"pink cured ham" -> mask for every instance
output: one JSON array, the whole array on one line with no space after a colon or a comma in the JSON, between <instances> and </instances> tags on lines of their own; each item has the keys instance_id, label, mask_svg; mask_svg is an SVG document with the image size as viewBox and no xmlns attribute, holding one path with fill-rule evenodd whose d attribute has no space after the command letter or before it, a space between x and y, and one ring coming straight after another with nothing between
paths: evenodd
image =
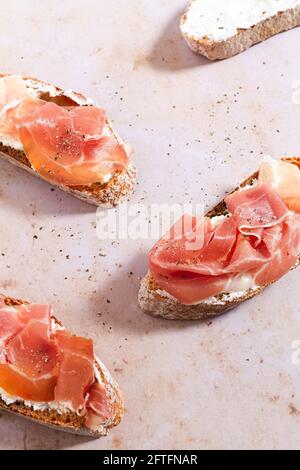
<instances>
[{"instance_id":1,"label":"pink cured ham","mask_svg":"<svg viewBox=\"0 0 300 470\"><path fill-rule=\"evenodd\" d=\"M8 362L13 365L21 373L30 378L37 379L45 377L49 374L52 374L57 365L58 357L58 351L56 343L49 335L49 325L33 319L32 318L24 327L9 343L6 348L6 353Z\"/></svg>"},{"instance_id":2,"label":"pink cured ham","mask_svg":"<svg viewBox=\"0 0 300 470\"><path fill-rule=\"evenodd\" d=\"M16 121L26 115L28 115L33 111L41 107L45 102L31 96L30 95L24 82L20 76L6 76L4 77L0 77L0 132L2 135L11 137L14 141L19 141L18 129L17 128Z\"/></svg>"},{"instance_id":3,"label":"pink cured ham","mask_svg":"<svg viewBox=\"0 0 300 470\"><path fill-rule=\"evenodd\" d=\"M234 218L241 234L257 237L259 243L261 240L262 230L269 227L280 224L288 215L288 209L281 198L270 185L264 184L260 184L248 189L242 189L227 197L225 200L226 205L230 213L234 214Z\"/></svg>"},{"instance_id":4,"label":"pink cured ham","mask_svg":"<svg viewBox=\"0 0 300 470\"><path fill-rule=\"evenodd\" d=\"M0 307L0 364L3 360L5 363L5 357L4 348L8 340L14 337L14 335L18 333L24 326L19 317L18 312L14 308L4 305Z\"/></svg>"},{"instance_id":5,"label":"pink cured ham","mask_svg":"<svg viewBox=\"0 0 300 470\"><path fill-rule=\"evenodd\" d=\"M94 367L94 361L93 344L91 340L71 335L67 332L63 331L59 331L56 335L61 356L60 361L60 366L59 375L55 392L55 399L59 402L71 402L73 410L77 412L84 408L85 402L85 397L88 390L93 384L95 378Z\"/></svg>"},{"instance_id":6,"label":"pink cured ham","mask_svg":"<svg viewBox=\"0 0 300 470\"><path fill-rule=\"evenodd\" d=\"M21 78L17 76L6 76L0 78L0 129L1 133L6 134L12 134L15 130L13 119L16 110L23 100L29 97L26 86Z\"/></svg>"},{"instance_id":7,"label":"pink cured ham","mask_svg":"<svg viewBox=\"0 0 300 470\"><path fill-rule=\"evenodd\" d=\"M4 298L0 297L0 389L10 396L20 400L28 400L32 402L45 403L54 401L66 404L70 410L86 417L86 426L92 430L96 430L106 421L112 418L105 385L98 382L95 372L95 361L92 340L75 336L59 327L51 315L51 307L47 305L29 304L24 304L13 307L6 306Z\"/></svg>"},{"instance_id":8,"label":"pink cured ham","mask_svg":"<svg viewBox=\"0 0 300 470\"><path fill-rule=\"evenodd\" d=\"M128 157L125 149L111 132L105 132L107 119L105 111L99 108L91 106L66 108L53 103L45 103L44 105L29 114L24 116L17 121L20 139L23 145L26 155L34 169L42 176L51 181L68 186L86 185L101 182L103 178L119 171L123 171L128 165Z\"/></svg>"},{"instance_id":9,"label":"pink cured ham","mask_svg":"<svg viewBox=\"0 0 300 470\"><path fill-rule=\"evenodd\" d=\"M13 108L17 105L25 98L29 97L26 86L23 80L18 76L6 76L0 78L0 117L2 117L4 113Z\"/></svg>"},{"instance_id":10,"label":"pink cured ham","mask_svg":"<svg viewBox=\"0 0 300 470\"><path fill-rule=\"evenodd\" d=\"M195 250L188 248L186 233L179 240L173 233L178 233L178 229L172 230L154 246L149 255L149 264L150 270L159 287L164 290L184 304L193 304L226 291L232 280L244 274L253 278L253 286L263 286L276 280L289 271L296 263L300 249L300 216L288 210L282 199L270 184L259 183L253 187L237 191L228 197L225 201L230 212L229 216L214 229L210 223L205 217L204 222L194 222L195 231L200 227L204 232L201 237L203 242L201 247ZM187 238L192 238L189 230Z\"/></svg>"},{"instance_id":11,"label":"pink cured ham","mask_svg":"<svg viewBox=\"0 0 300 470\"><path fill-rule=\"evenodd\" d=\"M49 325L51 321L51 308L49 305L29 304L22 304L18 307L19 317L24 323L28 323L28 321L33 319L41 322L44 323L49 326Z\"/></svg>"},{"instance_id":12,"label":"pink cured ham","mask_svg":"<svg viewBox=\"0 0 300 470\"><path fill-rule=\"evenodd\" d=\"M121 172L127 168L129 163L129 152L113 132L108 122L107 116L104 110L94 106L79 106L69 107L40 99L29 91L22 77L13 75L0 77L0 134L21 145L33 169L43 177L51 182L66 186L86 186L106 182L116 173Z\"/></svg>"}]
</instances>

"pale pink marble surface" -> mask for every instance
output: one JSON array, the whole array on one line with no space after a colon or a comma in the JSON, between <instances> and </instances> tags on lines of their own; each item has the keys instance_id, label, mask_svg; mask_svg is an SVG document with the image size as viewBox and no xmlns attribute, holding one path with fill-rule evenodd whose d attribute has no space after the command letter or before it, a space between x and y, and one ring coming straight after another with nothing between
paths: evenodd
<instances>
[{"instance_id":1,"label":"pale pink marble surface","mask_svg":"<svg viewBox=\"0 0 300 470\"><path fill-rule=\"evenodd\" d=\"M4 293L38 302L51 302L60 318L77 333L92 336L97 352L119 381L126 398L126 415L122 424L107 437L96 441L52 431L4 413L0 413L0 449L163 449L300 448L300 366L293 365L291 343L300 338L299 272L294 271L257 298L209 324L168 322L147 317L138 309L137 296L140 277L146 272L146 253L152 242L121 242L113 246L96 238L95 209L65 194L1 161L0 166L0 287ZM140 180L131 202L167 202L201 201L210 206L229 189L257 168L262 154L276 156L300 154L299 128L300 106L292 103L293 83L299 79L300 29L273 38L228 61L210 63L190 52L181 38L178 29L179 15L185 4L185 0L113 0L75 0L57 1L11 0L0 5L1 70L33 76L86 93L108 110L122 136L134 145ZM106 257L99 257L99 249L108 253Z\"/></svg>"}]
</instances>

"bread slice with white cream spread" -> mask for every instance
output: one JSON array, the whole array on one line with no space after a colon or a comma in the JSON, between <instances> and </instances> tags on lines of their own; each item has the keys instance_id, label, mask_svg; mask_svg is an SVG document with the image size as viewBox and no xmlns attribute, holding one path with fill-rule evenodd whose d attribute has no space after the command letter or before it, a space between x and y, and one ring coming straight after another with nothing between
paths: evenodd
<instances>
[{"instance_id":1,"label":"bread slice with white cream spread","mask_svg":"<svg viewBox=\"0 0 300 470\"><path fill-rule=\"evenodd\" d=\"M206 57L210 60L226 59L244 51L254 45L282 32L300 26L300 0L192 0L189 5L181 20L181 32L192 50Z\"/></svg>"}]
</instances>

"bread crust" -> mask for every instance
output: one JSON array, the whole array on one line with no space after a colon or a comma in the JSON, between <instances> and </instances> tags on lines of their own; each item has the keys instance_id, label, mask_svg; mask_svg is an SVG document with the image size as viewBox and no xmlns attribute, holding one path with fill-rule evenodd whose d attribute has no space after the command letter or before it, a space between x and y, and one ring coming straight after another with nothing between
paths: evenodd
<instances>
[{"instance_id":1,"label":"bread crust","mask_svg":"<svg viewBox=\"0 0 300 470\"><path fill-rule=\"evenodd\" d=\"M2 158L51 184L68 193L90 204L105 207L112 207L116 206L133 192L136 181L137 174L135 165L130 161L128 167L121 172L116 172L107 183L96 183L86 186L66 186L54 183L49 181L34 170L25 154L22 150L17 150L0 142L0 154ZM58 87L30 77L21 77L27 82L29 86L40 92L42 98L48 100L65 103L74 106L86 106L91 105L92 101L80 93L74 92L68 92L64 91ZM111 123L108 119L106 123L121 145L124 145L123 141L113 128ZM43 90L44 87L49 87L49 92ZM0 78L6 76L6 74L0 74Z\"/></svg>"},{"instance_id":2,"label":"bread crust","mask_svg":"<svg viewBox=\"0 0 300 470\"><path fill-rule=\"evenodd\" d=\"M213 41L208 39L196 37L187 33L182 30L182 34L190 48L195 52L206 57L211 61L229 58L246 50L254 45L259 43L277 34L291 29L300 26L300 5L282 12L278 12L278 14L260 22L247 29L239 29L237 34L223 41ZM181 30L187 19L187 14L191 7L191 4L196 0L192 0L181 19Z\"/></svg>"},{"instance_id":3,"label":"bread crust","mask_svg":"<svg viewBox=\"0 0 300 470\"><path fill-rule=\"evenodd\" d=\"M106 420L96 433L85 427L85 417L77 415L75 412L68 412L63 414L59 414L53 410L36 411L21 402L18 402L8 405L0 398L0 408L13 414L18 415L48 427L58 430L80 435L84 435L96 438L107 435L108 431L119 424L123 417L124 413L124 404L123 395L118 385L112 377L102 362L97 358L95 358L97 368L103 383L106 387L110 407L113 415L112 419ZM29 302L13 298L2 296L7 306L15 306L23 304L27 304ZM61 326L61 322L53 317L56 323Z\"/></svg>"},{"instance_id":4,"label":"bread crust","mask_svg":"<svg viewBox=\"0 0 300 470\"><path fill-rule=\"evenodd\" d=\"M155 317L161 317L171 320L205 320L222 314L236 307L241 303L254 297L259 294L271 284L260 287L254 288L233 296L227 293L221 294L195 305L186 305L181 303L166 292L161 290L149 272L142 280L138 296L139 305L144 312ZM224 215L226 208L224 200L223 200L205 215L209 217ZM244 181L239 187L234 189L233 193L238 189L252 184L259 177L257 172ZM285 158L282 160L295 164L300 168L300 157L293 157L289 158ZM298 260L293 269L300 265L300 253Z\"/></svg>"}]
</instances>

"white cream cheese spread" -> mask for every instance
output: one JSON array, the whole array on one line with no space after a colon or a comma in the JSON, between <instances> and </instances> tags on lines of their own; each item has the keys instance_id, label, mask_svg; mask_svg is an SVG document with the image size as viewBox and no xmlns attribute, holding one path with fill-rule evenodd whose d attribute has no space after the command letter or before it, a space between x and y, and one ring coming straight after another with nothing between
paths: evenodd
<instances>
[{"instance_id":1,"label":"white cream cheese spread","mask_svg":"<svg viewBox=\"0 0 300 470\"><path fill-rule=\"evenodd\" d=\"M15 403L21 403L35 411L54 411L61 415L66 413L73 412L72 408L72 404L68 402L59 402L55 401L49 402L37 402L26 400L20 399L22 398L12 396L8 394L0 387L0 397L7 406L11 405ZM94 370L95 374L95 378L98 383L102 383L101 377L98 369L95 363ZM56 329L65 329L61 327L54 321Z\"/></svg>"}]
</instances>

